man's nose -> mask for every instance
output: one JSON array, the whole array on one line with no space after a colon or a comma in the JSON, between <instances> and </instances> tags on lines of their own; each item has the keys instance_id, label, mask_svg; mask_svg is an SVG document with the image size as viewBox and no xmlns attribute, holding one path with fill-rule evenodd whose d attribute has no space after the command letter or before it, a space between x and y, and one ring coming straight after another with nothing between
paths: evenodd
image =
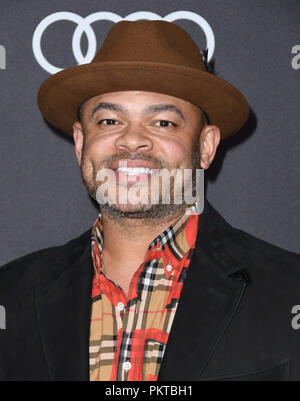
<instances>
[{"instance_id":1,"label":"man's nose","mask_svg":"<svg viewBox=\"0 0 300 401\"><path fill-rule=\"evenodd\" d=\"M116 139L115 145L117 149L121 150L125 150L134 152L138 150L148 151L152 149L153 145L151 138L147 134L144 127L137 124L133 125L133 124L126 128L122 134Z\"/></svg>"}]
</instances>

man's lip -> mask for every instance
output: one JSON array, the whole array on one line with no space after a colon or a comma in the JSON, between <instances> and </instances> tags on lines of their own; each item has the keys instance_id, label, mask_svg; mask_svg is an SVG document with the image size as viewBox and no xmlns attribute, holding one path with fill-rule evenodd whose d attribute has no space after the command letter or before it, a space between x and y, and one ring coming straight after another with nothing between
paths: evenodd
<instances>
[{"instance_id":1,"label":"man's lip","mask_svg":"<svg viewBox=\"0 0 300 401\"><path fill-rule=\"evenodd\" d=\"M118 160L118 161L112 164L111 169L116 170L120 167L122 166L124 167L125 166L131 168L138 167L142 167L146 168L155 169L156 167L154 164L149 161L141 160L123 159L122 160ZM120 166L119 164L120 162Z\"/></svg>"}]
</instances>

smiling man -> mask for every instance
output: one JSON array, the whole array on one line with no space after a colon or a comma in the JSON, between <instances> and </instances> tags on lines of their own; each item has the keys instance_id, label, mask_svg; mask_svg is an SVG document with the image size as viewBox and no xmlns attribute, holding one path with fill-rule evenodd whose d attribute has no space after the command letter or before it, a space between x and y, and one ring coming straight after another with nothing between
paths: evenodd
<instances>
[{"instance_id":1,"label":"smiling man","mask_svg":"<svg viewBox=\"0 0 300 401\"><path fill-rule=\"evenodd\" d=\"M207 168L214 157L220 138L220 131L218 127L206 124L205 113L198 107L182 99L158 93L145 91L119 91L96 96L86 101L81 105L78 113L80 121L74 122L73 129L76 154L84 183L90 194L100 205L101 214L94 227L94 259L96 263L91 326L90 357L90 378L97 380L156 380L161 362L163 349L174 317L181 288L183 268L189 266L185 259L194 246L198 216L184 217L188 205L183 202L175 203L171 193L181 191L186 181L182 180L176 189L176 178L169 187L170 202L164 204L162 197L158 195L159 203L152 203L153 192L163 193L162 179L156 187L150 183L154 175L163 170L179 172L190 169ZM97 180L98 173L107 168L116 172L116 179L104 188L116 196L103 202L104 194L100 191L102 182ZM132 203L127 195L125 203L120 203L118 188L124 186L128 192L134 185L136 190L147 192L145 202ZM161 250L165 245L158 236L167 229L170 243L167 249ZM114 361L118 354L117 347L119 341L121 348L119 352L129 356L114 367ZM107 333L102 316L107 312L106 326L115 328ZM130 357L132 345L136 350L136 356ZM133 324L139 313L145 315ZM182 260L172 275L173 270L180 259ZM128 361L130 369L123 367ZM154 239L155 245L148 247ZM149 287L149 280L155 280ZM119 167L122 162L127 167ZM114 319L113 314L120 317Z\"/></svg>"},{"instance_id":2,"label":"smiling man","mask_svg":"<svg viewBox=\"0 0 300 401\"><path fill-rule=\"evenodd\" d=\"M178 173L185 170L191 169L195 170L200 167L200 145L202 150L201 168L207 168L214 157L220 138L220 132L218 127L206 124L206 117L199 107L181 99L157 93L138 91L124 91L109 93L94 97L83 104L80 108L79 118L81 122L75 122L74 127L74 138L77 158L81 168L83 180L91 196L96 200L97 190L99 186L96 182L96 172L104 168L110 168L116 171L117 185L125 178L127 184L137 186L138 182L143 183L144 179L153 175L154 170L163 170L170 171L178 169ZM186 205L181 203L175 204L172 197L173 203L152 203L141 205L133 205L127 202L123 205L124 215L120 202L105 205L98 200L106 214L117 217L140 218L157 218L168 216L172 212L183 213ZM126 164L122 169L119 165L120 161ZM173 182L171 192L175 190ZM126 221L125 226L131 223ZM148 196L151 197L151 189Z\"/></svg>"},{"instance_id":3,"label":"smiling man","mask_svg":"<svg viewBox=\"0 0 300 401\"><path fill-rule=\"evenodd\" d=\"M188 380L300 380L300 335L292 326L292 308L300 302L299 269L299 255L278 248L233 227L223 219L198 190L197 173L206 170L212 163L221 140L237 132L248 118L249 108L244 96L232 85L207 71L205 58L187 32L175 24L164 21L123 21L114 25L91 63L67 69L48 78L39 89L38 101L41 112L50 123L74 138L76 156L84 184L90 195L99 204L99 213L90 230L64 245L39 251L9 263L0 270L0 303L6 307L7 329L0 331L0 379L125 381ZM197 196L185 197L187 187Z\"/></svg>"}]
</instances>

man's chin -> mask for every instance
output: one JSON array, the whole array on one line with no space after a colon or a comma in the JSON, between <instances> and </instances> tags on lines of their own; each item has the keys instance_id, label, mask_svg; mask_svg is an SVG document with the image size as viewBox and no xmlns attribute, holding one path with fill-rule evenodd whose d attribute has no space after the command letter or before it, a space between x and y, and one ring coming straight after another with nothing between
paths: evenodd
<instances>
[{"instance_id":1,"label":"man's chin","mask_svg":"<svg viewBox=\"0 0 300 401\"><path fill-rule=\"evenodd\" d=\"M183 208L183 205L175 204L137 204L111 204L108 203L104 204L99 204L101 212L104 212L107 216L119 218L142 219L158 219L163 217L168 216Z\"/></svg>"}]
</instances>

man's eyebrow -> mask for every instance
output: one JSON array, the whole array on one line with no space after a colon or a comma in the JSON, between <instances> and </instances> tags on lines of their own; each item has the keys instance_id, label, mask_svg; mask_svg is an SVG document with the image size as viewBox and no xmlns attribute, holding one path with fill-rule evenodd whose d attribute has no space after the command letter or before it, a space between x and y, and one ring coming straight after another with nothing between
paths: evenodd
<instances>
[{"instance_id":1,"label":"man's eyebrow","mask_svg":"<svg viewBox=\"0 0 300 401\"><path fill-rule=\"evenodd\" d=\"M127 113L125 109L120 105L112 103L105 103L101 102L96 105L91 114L90 118L92 118L97 111L101 109L103 109L115 111L120 112Z\"/></svg>"},{"instance_id":2,"label":"man's eyebrow","mask_svg":"<svg viewBox=\"0 0 300 401\"><path fill-rule=\"evenodd\" d=\"M145 110L144 108L143 114L154 113L158 112L171 111L178 115L184 122L185 120L184 116L180 109L178 109L175 105L171 104L157 104L159 105L154 105L148 106Z\"/></svg>"},{"instance_id":3,"label":"man's eyebrow","mask_svg":"<svg viewBox=\"0 0 300 401\"><path fill-rule=\"evenodd\" d=\"M184 116L182 112L182 111L173 104L155 104L157 105L152 105L148 106L143 110L143 114L147 114L160 112L169 111L173 112L179 116L184 122L185 120ZM111 110L114 111L121 112L126 114L128 113L121 105L113 103L104 103L102 102L97 104L93 110L91 115L90 118L92 118L97 111L101 109Z\"/></svg>"}]
</instances>

